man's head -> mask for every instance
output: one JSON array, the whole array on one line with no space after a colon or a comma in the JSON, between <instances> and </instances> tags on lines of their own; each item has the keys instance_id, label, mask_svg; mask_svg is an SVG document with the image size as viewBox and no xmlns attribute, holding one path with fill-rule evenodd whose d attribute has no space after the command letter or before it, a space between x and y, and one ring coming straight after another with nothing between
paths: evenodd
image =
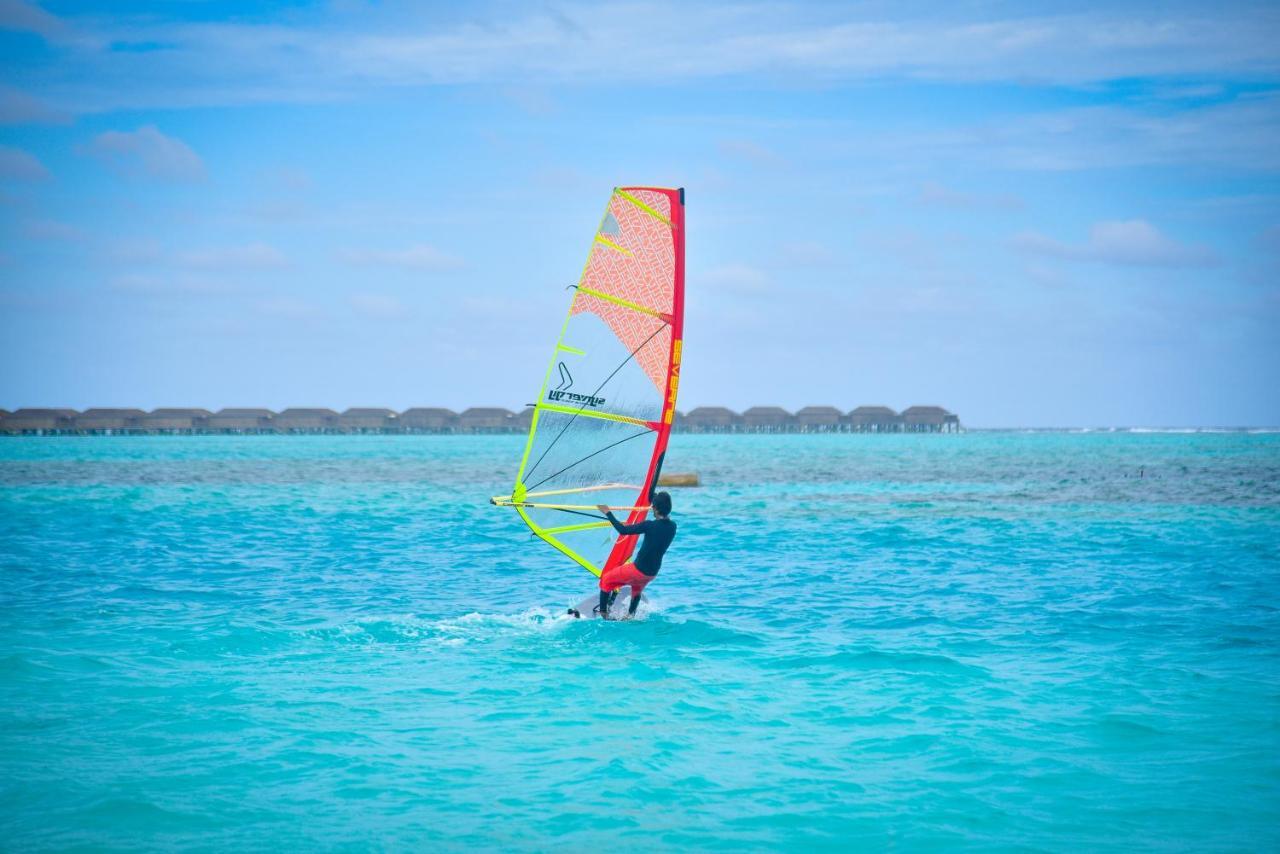
<instances>
[{"instance_id":1,"label":"man's head","mask_svg":"<svg viewBox=\"0 0 1280 854\"><path fill-rule=\"evenodd\" d=\"M665 516L670 514L672 506L671 495L667 492L663 491L656 494L653 499L652 505L657 514Z\"/></svg>"}]
</instances>

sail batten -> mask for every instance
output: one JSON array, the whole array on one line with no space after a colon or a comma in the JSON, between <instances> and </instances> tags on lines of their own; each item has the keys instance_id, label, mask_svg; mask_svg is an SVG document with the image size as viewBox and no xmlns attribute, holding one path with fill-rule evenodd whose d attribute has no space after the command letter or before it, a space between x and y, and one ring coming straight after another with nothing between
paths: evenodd
<instances>
[{"instance_id":1,"label":"sail batten","mask_svg":"<svg viewBox=\"0 0 1280 854\"><path fill-rule=\"evenodd\" d=\"M647 513L649 492L669 438L678 387L683 330L684 228L683 190L646 187L615 188L597 230L533 410L531 426L511 496L494 497L495 505L513 507L538 537L596 575L630 557L636 537L619 537L594 508L606 504L635 522Z\"/></svg>"}]
</instances>

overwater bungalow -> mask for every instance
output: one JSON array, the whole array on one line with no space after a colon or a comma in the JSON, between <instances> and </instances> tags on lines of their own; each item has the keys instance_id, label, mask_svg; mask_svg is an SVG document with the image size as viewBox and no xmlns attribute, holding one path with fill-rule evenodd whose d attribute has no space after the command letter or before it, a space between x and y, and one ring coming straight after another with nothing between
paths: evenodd
<instances>
[{"instance_id":1,"label":"overwater bungalow","mask_svg":"<svg viewBox=\"0 0 1280 854\"><path fill-rule=\"evenodd\" d=\"M958 417L951 414L941 407L935 406L911 406L902 412L903 429L908 432L957 432L959 428Z\"/></svg>"},{"instance_id":2,"label":"overwater bungalow","mask_svg":"<svg viewBox=\"0 0 1280 854\"><path fill-rule=\"evenodd\" d=\"M901 429L901 418L894 410L886 406L860 406L852 410L847 417L847 422L851 430L855 432L895 432Z\"/></svg>"},{"instance_id":3,"label":"overwater bungalow","mask_svg":"<svg viewBox=\"0 0 1280 854\"><path fill-rule=\"evenodd\" d=\"M143 431L155 433L188 434L204 429L211 414L209 410L200 408L157 408L140 419L140 427Z\"/></svg>"},{"instance_id":4,"label":"overwater bungalow","mask_svg":"<svg viewBox=\"0 0 1280 854\"><path fill-rule=\"evenodd\" d=\"M687 413L679 417L674 423L679 429L691 432L732 432L740 426L741 416L726 407L714 406L695 407Z\"/></svg>"},{"instance_id":5,"label":"overwater bungalow","mask_svg":"<svg viewBox=\"0 0 1280 854\"><path fill-rule=\"evenodd\" d=\"M134 408L90 408L72 418L72 429L80 432L109 434L123 432L130 432L139 427L146 414L143 410Z\"/></svg>"},{"instance_id":6,"label":"overwater bungalow","mask_svg":"<svg viewBox=\"0 0 1280 854\"><path fill-rule=\"evenodd\" d=\"M72 428L73 420L78 414L75 409L45 408L20 408L5 416L0 423L0 431L21 434L40 434L68 430Z\"/></svg>"},{"instance_id":7,"label":"overwater bungalow","mask_svg":"<svg viewBox=\"0 0 1280 854\"><path fill-rule=\"evenodd\" d=\"M334 410L326 408L287 408L276 415L272 421L272 427L276 432L287 433L311 433L330 432L337 428L338 415Z\"/></svg>"},{"instance_id":8,"label":"overwater bungalow","mask_svg":"<svg viewBox=\"0 0 1280 854\"><path fill-rule=\"evenodd\" d=\"M783 408L775 406L757 406L747 409L742 415L742 422L744 429L753 432L783 432L793 425L793 416Z\"/></svg>"},{"instance_id":9,"label":"overwater bungalow","mask_svg":"<svg viewBox=\"0 0 1280 854\"><path fill-rule=\"evenodd\" d=\"M337 417L336 425L342 432L351 433L383 433L395 430L398 425L397 421L398 417L393 410L384 408L349 408Z\"/></svg>"},{"instance_id":10,"label":"overwater bungalow","mask_svg":"<svg viewBox=\"0 0 1280 854\"><path fill-rule=\"evenodd\" d=\"M504 432L512 429L514 414L507 409L494 407L474 407L463 411L458 418L458 425L461 430L468 432Z\"/></svg>"},{"instance_id":11,"label":"overwater bungalow","mask_svg":"<svg viewBox=\"0 0 1280 854\"><path fill-rule=\"evenodd\" d=\"M401 430L408 432L450 432L457 428L458 416L454 411L444 408L427 408L419 407L407 409L398 416L398 422Z\"/></svg>"},{"instance_id":12,"label":"overwater bungalow","mask_svg":"<svg viewBox=\"0 0 1280 854\"><path fill-rule=\"evenodd\" d=\"M531 430L534 407L525 407L522 411L516 414L512 420L512 429L522 433Z\"/></svg>"},{"instance_id":13,"label":"overwater bungalow","mask_svg":"<svg viewBox=\"0 0 1280 854\"><path fill-rule=\"evenodd\" d=\"M206 419L206 429L211 432L228 433L257 433L270 432L272 421L275 415L271 410L259 408L223 408Z\"/></svg>"},{"instance_id":14,"label":"overwater bungalow","mask_svg":"<svg viewBox=\"0 0 1280 854\"><path fill-rule=\"evenodd\" d=\"M837 408L830 406L805 406L795 414L795 423L798 429L804 432L827 432L840 430L844 426L842 413Z\"/></svg>"}]
</instances>

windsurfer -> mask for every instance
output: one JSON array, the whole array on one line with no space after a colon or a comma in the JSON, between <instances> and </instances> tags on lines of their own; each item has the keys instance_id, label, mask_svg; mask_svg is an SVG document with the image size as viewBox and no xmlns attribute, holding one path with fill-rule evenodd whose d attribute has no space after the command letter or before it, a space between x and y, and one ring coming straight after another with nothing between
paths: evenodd
<instances>
[{"instance_id":1,"label":"windsurfer","mask_svg":"<svg viewBox=\"0 0 1280 854\"><path fill-rule=\"evenodd\" d=\"M635 615L643 589L658 574L664 554L675 537L677 525L669 518L673 502L666 491L652 495L651 503L655 518L632 524L624 524L615 517L607 505L597 506L620 535L644 535L639 550L633 562L628 562L604 571L599 581L600 597L597 610L603 618L609 619L609 607L617 591L625 585L631 588L630 614Z\"/></svg>"}]
</instances>

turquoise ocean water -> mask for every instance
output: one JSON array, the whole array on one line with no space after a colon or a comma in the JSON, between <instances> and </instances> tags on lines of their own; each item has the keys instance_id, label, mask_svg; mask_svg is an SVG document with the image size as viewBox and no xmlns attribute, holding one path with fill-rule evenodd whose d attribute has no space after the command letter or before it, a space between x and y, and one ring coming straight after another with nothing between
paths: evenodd
<instances>
[{"instance_id":1,"label":"turquoise ocean water","mask_svg":"<svg viewBox=\"0 0 1280 854\"><path fill-rule=\"evenodd\" d=\"M970 433L957 436L674 436L667 469L700 471L705 487L675 492L679 534L641 622L568 621L562 610L591 590L593 578L561 560L486 498L509 489L522 437L136 437L9 439L0 444L0 849L424 850L953 848L1277 850L1280 833L1280 434Z\"/></svg>"}]
</instances>

